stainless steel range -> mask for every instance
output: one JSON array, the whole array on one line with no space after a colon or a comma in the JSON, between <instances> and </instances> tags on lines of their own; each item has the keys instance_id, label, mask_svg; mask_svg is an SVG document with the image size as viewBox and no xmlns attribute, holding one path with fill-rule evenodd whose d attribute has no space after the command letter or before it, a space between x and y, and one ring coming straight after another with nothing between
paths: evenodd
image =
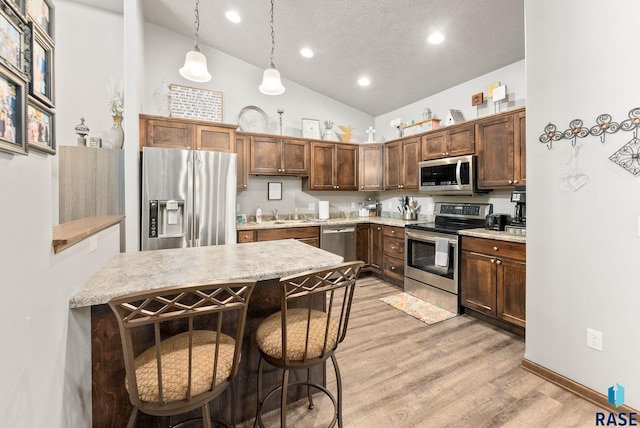
<instances>
[{"instance_id":1,"label":"stainless steel range","mask_svg":"<svg viewBox=\"0 0 640 428\"><path fill-rule=\"evenodd\" d=\"M440 202L435 204L435 222L407 225L405 229L405 269L404 290L408 293L455 313L460 313L459 288L459 267L458 263L459 251L459 230L484 227L486 215L492 213L492 204L474 203L446 203Z\"/></svg>"}]
</instances>

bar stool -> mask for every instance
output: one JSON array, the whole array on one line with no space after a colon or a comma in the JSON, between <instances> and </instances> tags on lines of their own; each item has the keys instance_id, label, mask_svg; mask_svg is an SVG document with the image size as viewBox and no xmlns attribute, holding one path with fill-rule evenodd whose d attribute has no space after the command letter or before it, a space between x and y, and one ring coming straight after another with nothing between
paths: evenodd
<instances>
[{"instance_id":1,"label":"bar stool","mask_svg":"<svg viewBox=\"0 0 640 428\"><path fill-rule=\"evenodd\" d=\"M168 287L117 297L110 300L109 304L116 316L121 337L125 369L125 384L133 409L126 427L133 428L139 411L156 416L173 416L201 408L204 428L211 428L211 419L208 403L223 392L227 387L231 386L231 425L235 424L235 390L233 380L236 374L239 362L249 298L255 285L255 281L227 281L182 286ZM175 426L183 426L199 419L190 419Z\"/></svg>"},{"instance_id":2,"label":"bar stool","mask_svg":"<svg viewBox=\"0 0 640 428\"><path fill-rule=\"evenodd\" d=\"M286 427L287 405L287 391L289 386L298 385L306 385L310 409L314 408L311 388L318 389L329 397L334 406L334 415L330 426L334 426L336 422L342 428L342 386L339 368L335 355L338 344L345 339L356 280L365 262L358 261L344 263L330 268L305 272L280 279L280 292L281 310L265 319L257 329L256 339L260 354L258 373L257 411L254 427L258 424L263 428L262 411L265 402L276 392L281 391L280 413L281 427ZM330 357L336 374L337 398L323 385L312 383L310 377L310 368L324 364ZM272 389L262 398L262 377L265 362L283 371L282 384ZM289 371L307 369L307 380L289 383Z\"/></svg>"}]
</instances>

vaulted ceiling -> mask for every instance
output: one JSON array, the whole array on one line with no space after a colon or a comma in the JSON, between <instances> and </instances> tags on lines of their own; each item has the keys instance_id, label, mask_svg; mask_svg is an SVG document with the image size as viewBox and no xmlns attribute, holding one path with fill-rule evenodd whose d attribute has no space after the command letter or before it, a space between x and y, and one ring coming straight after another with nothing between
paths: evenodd
<instances>
[{"instance_id":1,"label":"vaulted ceiling","mask_svg":"<svg viewBox=\"0 0 640 428\"><path fill-rule=\"evenodd\" d=\"M275 64L284 79L295 82L374 116L382 114L432 95L486 73L524 59L524 0L275 0ZM200 42L261 68L268 68L271 46L271 35L269 23L270 0L203 0L199 2ZM191 38L194 34L194 0L142 0L146 20ZM427 43L427 36L437 30L446 37L443 43L436 45ZM243 20L237 24L225 19L225 12L229 10L235 10ZM315 54L313 58L305 58L299 54L302 47L309 47ZM368 87L360 87L356 81L364 75L372 82ZM99 7L105 7L105 0L78 0Z\"/></svg>"}]
</instances>

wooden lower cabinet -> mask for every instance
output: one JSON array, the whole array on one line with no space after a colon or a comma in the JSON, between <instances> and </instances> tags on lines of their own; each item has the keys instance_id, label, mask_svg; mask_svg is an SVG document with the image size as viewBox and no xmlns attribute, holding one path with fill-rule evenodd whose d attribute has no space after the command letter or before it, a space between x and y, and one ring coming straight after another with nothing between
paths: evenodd
<instances>
[{"instance_id":1,"label":"wooden lower cabinet","mask_svg":"<svg viewBox=\"0 0 640 428\"><path fill-rule=\"evenodd\" d=\"M383 244L382 248L383 268L383 275L393 282L401 285L404 281L404 229L400 227L383 226Z\"/></svg>"},{"instance_id":2,"label":"wooden lower cabinet","mask_svg":"<svg viewBox=\"0 0 640 428\"><path fill-rule=\"evenodd\" d=\"M461 297L463 306L473 311L503 322L520 327L525 328L526 288L526 273L525 244L488 239L462 236L460 281Z\"/></svg>"},{"instance_id":3,"label":"wooden lower cabinet","mask_svg":"<svg viewBox=\"0 0 640 428\"><path fill-rule=\"evenodd\" d=\"M263 229L247 231L237 231L237 239L238 243L251 242L267 241L285 239L295 239L312 246L319 248L320 246L320 228L316 226L310 226L308 227L298 227L271 229Z\"/></svg>"},{"instance_id":4,"label":"wooden lower cabinet","mask_svg":"<svg viewBox=\"0 0 640 428\"><path fill-rule=\"evenodd\" d=\"M383 261L383 225L366 223L357 225L356 244L356 258L365 262L364 269L377 273L382 273Z\"/></svg>"}]
</instances>

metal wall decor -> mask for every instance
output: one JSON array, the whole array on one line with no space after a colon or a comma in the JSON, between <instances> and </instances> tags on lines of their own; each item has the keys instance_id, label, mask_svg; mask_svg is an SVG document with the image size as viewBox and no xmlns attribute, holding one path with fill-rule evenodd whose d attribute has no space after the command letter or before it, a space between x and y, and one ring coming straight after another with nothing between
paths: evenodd
<instances>
[{"instance_id":1,"label":"metal wall decor","mask_svg":"<svg viewBox=\"0 0 640 428\"><path fill-rule=\"evenodd\" d=\"M544 132L539 138L540 142L546 144L548 149L551 150L554 141L558 141L563 139L570 140L573 147L576 147L577 139L586 137L590 135L600 137L600 142L604 144L607 134L613 134L619 131L633 131L633 138L626 144L610 156L609 159L626 170L634 175L640 174L640 140L638 137L638 129L640 126L640 106L629 111L628 116L629 118L619 123L612 121L611 115L607 114L601 114L596 119L596 125L589 128L583 127L583 122L579 119L575 119L570 122L568 129L563 132L557 131L556 126L550 123L544 128ZM578 154L574 151L572 159L576 159ZM587 183L585 180L579 187Z\"/></svg>"},{"instance_id":2,"label":"metal wall decor","mask_svg":"<svg viewBox=\"0 0 640 428\"><path fill-rule=\"evenodd\" d=\"M584 138L590 135L595 136L600 136L601 143L605 143L606 134L614 134L620 130L627 131L634 131L634 137L637 137L637 130L640 125L640 107L631 110L628 114L629 118L620 123L613 122L610 114L601 114L596 119L596 124L590 128L584 127L581 119L575 119L570 122L568 129L563 132L557 131L556 125L550 123L544 128L544 132L539 138L540 142L546 144L548 149L552 150L552 142L564 139L572 141L574 147L578 138Z\"/></svg>"}]
</instances>

